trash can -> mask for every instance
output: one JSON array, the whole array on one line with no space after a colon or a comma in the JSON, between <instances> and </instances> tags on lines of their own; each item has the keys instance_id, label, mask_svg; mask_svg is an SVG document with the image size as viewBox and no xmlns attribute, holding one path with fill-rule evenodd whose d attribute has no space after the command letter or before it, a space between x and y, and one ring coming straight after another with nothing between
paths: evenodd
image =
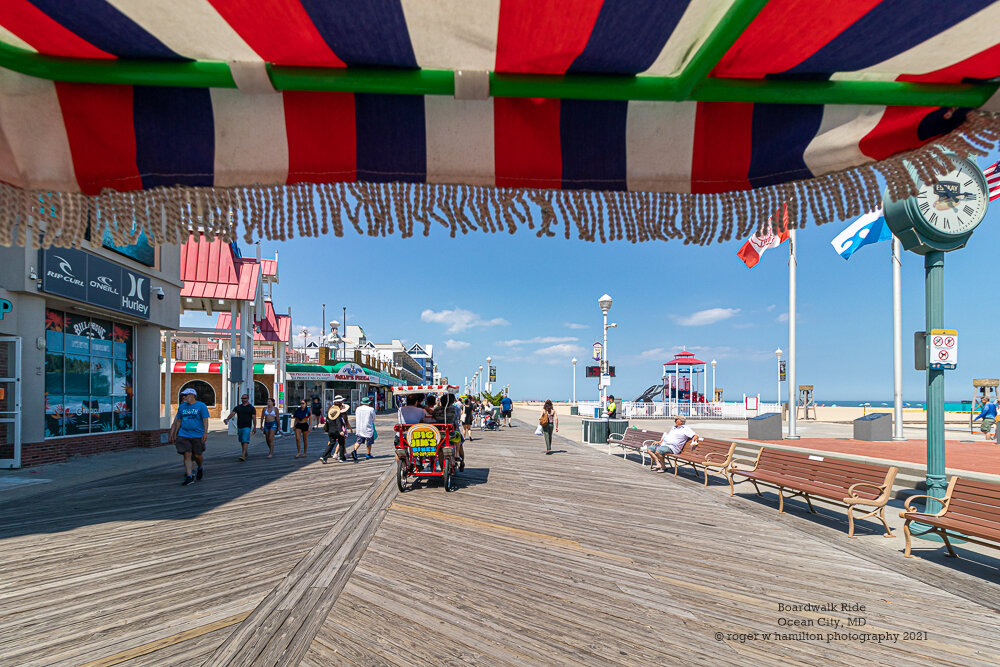
<instances>
[{"instance_id":1,"label":"trash can","mask_svg":"<svg viewBox=\"0 0 1000 667\"><path fill-rule=\"evenodd\" d=\"M870 441L890 441L892 436L892 415L889 413L872 413L853 420L853 436L855 440Z\"/></svg>"},{"instance_id":2,"label":"trash can","mask_svg":"<svg viewBox=\"0 0 1000 667\"><path fill-rule=\"evenodd\" d=\"M747 419L748 431L748 438L752 440L782 440L782 417L780 413L769 413Z\"/></svg>"},{"instance_id":3,"label":"trash can","mask_svg":"<svg viewBox=\"0 0 1000 667\"><path fill-rule=\"evenodd\" d=\"M575 405L570 407L570 415L573 416L579 415L579 406Z\"/></svg>"},{"instance_id":4,"label":"trash can","mask_svg":"<svg viewBox=\"0 0 1000 667\"><path fill-rule=\"evenodd\" d=\"M582 419L583 439L584 443L599 444L607 444L608 438L608 420L598 419Z\"/></svg>"},{"instance_id":5,"label":"trash can","mask_svg":"<svg viewBox=\"0 0 1000 667\"><path fill-rule=\"evenodd\" d=\"M289 425L291 417L290 413L284 413L280 415L280 428L282 432L289 432Z\"/></svg>"},{"instance_id":6,"label":"trash can","mask_svg":"<svg viewBox=\"0 0 1000 667\"><path fill-rule=\"evenodd\" d=\"M612 419L607 421L609 426L608 437L612 434L616 434L623 435L628 428L629 423L627 419Z\"/></svg>"}]
</instances>

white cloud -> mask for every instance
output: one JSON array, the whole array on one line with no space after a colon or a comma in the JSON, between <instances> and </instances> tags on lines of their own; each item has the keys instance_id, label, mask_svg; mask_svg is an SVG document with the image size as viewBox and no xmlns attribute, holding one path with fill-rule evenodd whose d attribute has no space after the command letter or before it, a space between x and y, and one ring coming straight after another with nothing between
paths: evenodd
<instances>
[{"instance_id":1,"label":"white cloud","mask_svg":"<svg viewBox=\"0 0 1000 667\"><path fill-rule=\"evenodd\" d=\"M701 326L716 323L731 318L740 312L740 308L713 308L699 311L686 316L673 316L676 322L683 326Z\"/></svg>"},{"instance_id":2,"label":"white cloud","mask_svg":"<svg viewBox=\"0 0 1000 667\"><path fill-rule=\"evenodd\" d=\"M771 304L764 309L768 312L769 312L773 311L776 307L776 305L775 304Z\"/></svg>"},{"instance_id":3,"label":"white cloud","mask_svg":"<svg viewBox=\"0 0 1000 667\"><path fill-rule=\"evenodd\" d=\"M785 313L780 314L776 319L777 322L786 323L789 319L789 315L786 311Z\"/></svg>"},{"instance_id":4,"label":"white cloud","mask_svg":"<svg viewBox=\"0 0 1000 667\"><path fill-rule=\"evenodd\" d=\"M536 337L529 339L514 339L497 342L499 345L509 347L516 347L524 345L537 344L546 344L574 342L580 340L576 337L571 336L563 337L545 336L547 337Z\"/></svg>"},{"instance_id":5,"label":"white cloud","mask_svg":"<svg viewBox=\"0 0 1000 667\"><path fill-rule=\"evenodd\" d=\"M563 324L567 328L575 330L585 329L588 328L587 325L571 322L567 322Z\"/></svg>"},{"instance_id":6,"label":"white cloud","mask_svg":"<svg viewBox=\"0 0 1000 667\"><path fill-rule=\"evenodd\" d=\"M564 363L568 357L579 355L583 355L583 348L577 345L562 343L538 349L533 353L537 356L541 356L550 357L546 361L549 363Z\"/></svg>"},{"instance_id":7,"label":"white cloud","mask_svg":"<svg viewBox=\"0 0 1000 667\"><path fill-rule=\"evenodd\" d=\"M484 327L508 325L508 321L502 318L484 319L477 314L461 308L451 310L433 311L428 309L421 312L421 321L447 325L447 333L457 333L475 327Z\"/></svg>"},{"instance_id":8,"label":"white cloud","mask_svg":"<svg viewBox=\"0 0 1000 667\"><path fill-rule=\"evenodd\" d=\"M664 360L670 353L663 348L653 348L641 352L638 356L641 360L655 359Z\"/></svg>"},{"instance_id":9,"label":"white cloud","mask_svg":"<svg viewBox=\"0 0 1000 667\"><path fill-rule=\"evenodd\" d=\"M464 349L469 347L470 343L463 341L459 340L449 339L444 342L445 346L449 349L456 350Z\"/></svg>"}]
</instances>

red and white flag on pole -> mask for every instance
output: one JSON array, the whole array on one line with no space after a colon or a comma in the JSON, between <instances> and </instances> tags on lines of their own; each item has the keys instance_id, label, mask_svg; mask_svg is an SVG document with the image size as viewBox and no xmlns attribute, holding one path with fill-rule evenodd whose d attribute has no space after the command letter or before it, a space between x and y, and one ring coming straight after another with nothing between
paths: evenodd
<instances>
[{"instance_id":1,"label":"red and white flag on pole","mask_svg":"<svg viewBox=\"0 0 1000 667\"><path fill-rule=\"evenodd\" d=\"M768 227L766 233L761 236L755 234L747 240L737 253L740 258L749 268L753 268L760 260L765 251L778 246L789 239L787 205L785 203L782 223L780 231L775 234L771 218L768 219Z\"/></svg>"},{"instance_id":2,"label":"red and white flag on pole","mask_svg":"<svg viewBox=\"0 0 1000 667\"><path fill-rule=\"evenodd\" d=\"M983 172L987 179L989 195L989 200L992 201L1000 198L1000 161L986 168Z\"/></svg>"}]
</instances>

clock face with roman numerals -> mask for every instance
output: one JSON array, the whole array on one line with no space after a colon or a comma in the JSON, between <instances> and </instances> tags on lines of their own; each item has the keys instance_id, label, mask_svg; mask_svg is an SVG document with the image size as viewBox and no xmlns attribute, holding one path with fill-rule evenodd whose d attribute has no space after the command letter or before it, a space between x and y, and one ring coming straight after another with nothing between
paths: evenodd
<instances>
[{"instance_id":1,"label":"clock face with roman numerals","mask_svg":"<svg viewBox=\"0 0 1000 667\"><path fill-rule=\"evenodd\" d=\"M971 232L983 219L988 203L988 193L986 184L981 172L977 167L966 160L953 157L954 169L934 183L921 184L915 200L915 204L923 220L938 233L947 236L958 236Z\"/></svg>"}]
</instances>

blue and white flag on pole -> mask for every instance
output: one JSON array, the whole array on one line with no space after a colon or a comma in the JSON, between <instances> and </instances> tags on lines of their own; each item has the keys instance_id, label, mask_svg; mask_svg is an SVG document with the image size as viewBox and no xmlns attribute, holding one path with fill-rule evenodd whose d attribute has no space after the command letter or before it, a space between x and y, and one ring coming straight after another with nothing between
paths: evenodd
<instances>
[{"instance_id":1,"label":"blue and white flag on pole","mask_svg":"<svg viewBox=\"0 0 1000 667\"><path fill-rule=\"evenodd\" d=\"M858 249L867 245L892 239L892 233L885 221L882 209L878 209L862 216L852 223L832 240L831 244L836 252L847 261Z\"/></svg>"}]
</instances>

